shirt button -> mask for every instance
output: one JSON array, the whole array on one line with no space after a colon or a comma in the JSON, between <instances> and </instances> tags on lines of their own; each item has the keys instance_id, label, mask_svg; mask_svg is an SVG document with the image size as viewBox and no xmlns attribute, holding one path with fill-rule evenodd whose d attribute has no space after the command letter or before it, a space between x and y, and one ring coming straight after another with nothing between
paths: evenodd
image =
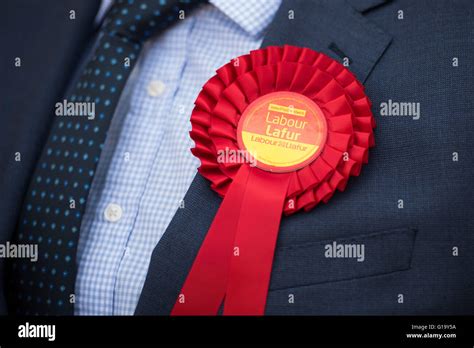
<instances>
[{"instance_id":1,"label":"shirt button","mask_svg":"<svg viewBox=\"0 0 474 348\"><path fill-rule=\"evenodd\" d=\"M147 87L147 91L149 95L149 96L156 97L157 97L163 94L165 90L165 83L159 80L151 80Z\"/></svg>"},{"instance_id":2,"label":"shirt button","mask_svg":"<svg viewBox=\"0 0 474 348\"><path fill-rule=\"evenodd\" d=\"M116 222L121 219L122 215L123 215L123 211L120 205L113 203L109 203L111 204L108 204L104 212L104 216L107 221L112 222Z\"/></svg>"}]
</instances>

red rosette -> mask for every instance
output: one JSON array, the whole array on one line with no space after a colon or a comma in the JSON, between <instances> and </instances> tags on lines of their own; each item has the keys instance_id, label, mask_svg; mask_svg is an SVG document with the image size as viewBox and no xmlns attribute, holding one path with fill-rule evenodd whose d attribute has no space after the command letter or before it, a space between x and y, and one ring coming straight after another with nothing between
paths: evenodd
<instances>
[{"instance_id":1,"label":"red rosette","mask_svg":"<svg viewBox=\"0 0 474 348\"><path fill-rule=\"evenodd\" d=\"M182 288L171 315L215 315L224 301L223 315L260 315L264 313L275 248L281 217L302 210L308 211L321 202L327 203L337 189L343 192L350 176L358 176L363 163L368 162L368 149L374 145L373 129L375 125L370 103L362 86L348 69L325 55L306 48L290 46L277 47L272 46L238 57L217 70L217 74L206 83L197 98L191 118L192 128L190 134L195 143L192 153L201 160L199 172L211 182L211 188L224 198L209 229ZM259 148L264 152L256 154L256 169L247 163L219 160L219 154ZM303 123L309 127L303 129Z\"/></svg>"},{"instance_id":2,"label":"red rosette","mask_svg":"<svg viewBox=\"0 0 474 348\"><path fill-rule=\"evenodd\" d=\"M197 98L191 118L192 128L190 136L196 142L192 152L201 162L198 172L211 182L211 188L224 197L242 163L218 162L218 151L239 150L237 138L237 127L241 116L250 103L268 93L283 91L299 93L314 101L322 110L327 123L327 140L319 156L307 166L292 172L288 189L284 211L284 215L290 215L302 209L308 211L321 202L327 203L336 190L343 191L350 176L358 176L364 163L368 162L369 148L375 145L373 131L375 122L371 109L371 103L364 92L364 87L347 68L325 55L309 49L286 45L287 46L273 46L253 51L237 58L217 70L217 74L206 82Z\"/></svg>"}]
</instances>

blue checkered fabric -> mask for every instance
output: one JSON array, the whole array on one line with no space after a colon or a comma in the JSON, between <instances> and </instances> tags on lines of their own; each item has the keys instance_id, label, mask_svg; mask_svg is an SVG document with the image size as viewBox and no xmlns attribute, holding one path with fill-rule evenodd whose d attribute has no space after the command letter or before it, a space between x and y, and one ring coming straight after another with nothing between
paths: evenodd
<instances>
[{"instance_id":1,"label":"blue checkered fabric","mask_svg":"<svg viewBox=\"0 0 474 348\"><path fill-rule=\"evenodd\" d=\"M193 178L199 164L189 151L193 144L189 137L190 117L194 101L203 84L214 74L216 69L238 55L244 54L260 46L266 28L273 18L280 4L280 0L209 0L210 4L201 7L148 44L128 81L110 128L93 183L81 227L78 254L79 269L76 285L76 315L133 315L145 280L152 251L157 244L176 211L187 203L181 201ZM111 204L121 207L120 220L112 222L104 216Z\"/></svg>"}]
</instances>

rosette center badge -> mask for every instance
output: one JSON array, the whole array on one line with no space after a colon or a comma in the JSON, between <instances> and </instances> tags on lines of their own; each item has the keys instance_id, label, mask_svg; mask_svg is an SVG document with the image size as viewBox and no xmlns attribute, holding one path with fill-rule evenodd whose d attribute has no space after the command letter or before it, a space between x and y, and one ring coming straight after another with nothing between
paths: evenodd
<instances>
[{"instance_id":1,"label":"rosette center badge","mask_svg":"<svg viewBox=\"0 0 474 348\"><path fill-rule=\"evenodd\" d=\"M273 92L259 98L250 104L241 117L237 131L239 147L250 153L257 161L257 168L274 172L287 172L299 169L311 162L322 152L327 136L327 124L323 113L316 103L303 95L292 92Z\"/></svg>"}]
</instances>

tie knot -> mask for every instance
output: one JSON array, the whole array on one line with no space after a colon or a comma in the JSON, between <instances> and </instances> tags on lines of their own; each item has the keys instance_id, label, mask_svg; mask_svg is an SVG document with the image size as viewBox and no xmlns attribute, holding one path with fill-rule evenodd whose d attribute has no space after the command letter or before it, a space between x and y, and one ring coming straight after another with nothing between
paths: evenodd
<instances>
[{"instance_id":1,"label":"tie knot","mask_svg":"<svg viewBox=\"0 0 474 348\"><path fill-rule=\"evenodd\" d=\"M116 0L112 6L105 19L102 31L109 34L125 37L134 41L142 42L164 30L177 21L183 19L187 16L188 12L201 3L205 2L205 0Z\"/></svg>"}]
</instances>

